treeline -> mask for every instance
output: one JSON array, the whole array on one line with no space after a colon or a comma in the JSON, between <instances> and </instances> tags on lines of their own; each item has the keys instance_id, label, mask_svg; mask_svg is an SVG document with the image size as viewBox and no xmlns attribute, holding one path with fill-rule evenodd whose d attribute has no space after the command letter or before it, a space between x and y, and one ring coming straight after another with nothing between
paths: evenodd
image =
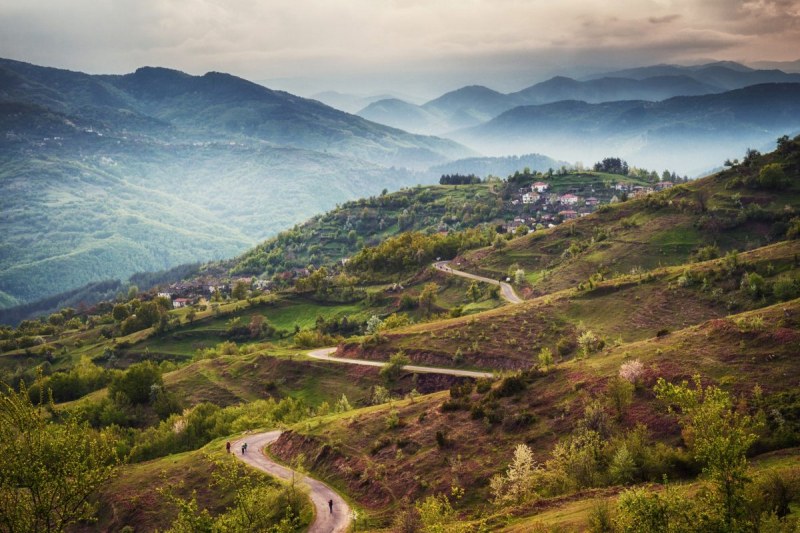
<instances>
[{"instance_id":1,"label":"treeline","mask_svg":"<svg viewBox=\"0 0 800 533\"><path fill-rule=\"evenodd\" d=\"M51 313L66 307L82 307L91 305L104 300L113 300L117 294L124 287L119 280L106 280L88 284L82 287L30 303L21 305L6 309L0 310L0 324L15 325L26 319Z\"/></svg>"},{"instance_id":2,"label":"treeline","mask_svg":"<svg viewBox=\"0 0 800 533\"><path fill-rule=\"evenodd\" d=\"M460 174L445 174L440 177L439 184L444 185L455 185L474 184L478 184L482 182L481 178L473 174L466 175Z\"/></svg>"},{"instance_id":3,"label":"treeline","mask_svg":"<svg viewBox=\"0 0 800 533\"><path fill-rule=\"evenodd\" d=\"M610 158L606 158L601 161L594 164L594 171L623 175L628 175L629 171L629 166L627 162L617 157L612 157Z\"/></svg>"},{"instance_id":4,"label":"treeline","mask_svg":"<svg viewBox=\"0 0 800 533\"><path fill-rule=\"evenodd\" d=\"M377 246L365 248L352 257L346 266L347 270L354 274L382 273L386 274L399 273L418 268L438 258L450 259L462 252L470 249L487 246L491 243L496 234L493 228L481 227L445 234L425 234L418 232L409 232L387 239Z\"/></svg>"}]
</instances>

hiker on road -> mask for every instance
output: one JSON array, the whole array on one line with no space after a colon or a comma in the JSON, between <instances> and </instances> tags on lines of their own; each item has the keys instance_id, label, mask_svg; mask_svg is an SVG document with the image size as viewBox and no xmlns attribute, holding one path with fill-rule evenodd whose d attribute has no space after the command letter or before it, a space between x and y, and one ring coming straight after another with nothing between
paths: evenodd
<instances>
[{"instance_id":1,"label":"hiker on road","mask_svg":"<svg viewBox=\"0 0 800 533\"><path fill-rule=\"evenodd\" d=\"M226 449L227 453L230 453L231 445L230 441L226 442Z\"/></svg>"},{"instance_id":2,"label":"hiker on road","mask_svg":"<svg viewBox=\"0 0 800 533\"><path fill-rule=\"evenodd\" d=\"M333 506L333 501L332 499L328 501L329 507L329 509L331 514L332 514Z\"/></svg>"}]
</instances>

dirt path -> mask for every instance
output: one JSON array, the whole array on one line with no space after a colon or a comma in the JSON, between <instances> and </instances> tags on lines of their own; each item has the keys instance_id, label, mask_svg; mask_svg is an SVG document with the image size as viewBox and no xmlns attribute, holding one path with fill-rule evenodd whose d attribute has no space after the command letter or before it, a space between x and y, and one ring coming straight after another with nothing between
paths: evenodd
<instances>
[{"instance_id":1,"label":"dirt path","mask_svg":"<svg viewBox=\"0 0 800 533\"><path fill-rule=\"evenodd\" d=\"M508 302L512 304L522 303L524 300L517 295L510 284L489 278L456 270L449 266L450 261L441 261L433 264L436 269L446 273L495 285L499 285L500 287L501 296Z\"/></svg>"},{"instance_id":2,"label":"dirt path","mask_svg":"<svg viewBox=\"0 0 800 533\"><path fill-rule=\"evenodd\" d=\"M388 364L388 362L334 357L331 354L337 350L336 346L312 350L307 353L310 357L321 360L347 364L366 366L382 367ZM412 365L407 365L402 368L408 372L441 374L462 377L485 378L493 377L492 372L486 372L454 369L450 368L429 367Z\"/></svg>"},{"instance_id":3,"label":"dirt path","mask_svg":"<svg viewBox=\"0 0 800 533\"><path fill-rule=\"evenodd\" d=\"M300 484L308 487L310 499L314 507L315 517L308 529L308 533L343 533L348 530L351 520L351 510L345 501L334 491L322 482L292 470L271 460L264 452L264 448L276 441L282 433L279 429L247 436L239 439L232 443L231 453L238 459L253 467L285 481L290 481L294 478ZM244 442L249 446L246 453L242 454L241 449ZM333 511L329 509L329 500L333 500Z\"/></svg>"}]
</instances>

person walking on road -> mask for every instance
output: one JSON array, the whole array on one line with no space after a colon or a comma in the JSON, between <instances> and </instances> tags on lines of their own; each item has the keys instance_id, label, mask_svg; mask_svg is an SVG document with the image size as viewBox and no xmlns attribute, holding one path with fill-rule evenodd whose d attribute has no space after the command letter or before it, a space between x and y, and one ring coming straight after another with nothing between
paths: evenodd
<instances>
[{"instance_id":1,"label":"person walking on road","mask_svg":"<svg viewBox=\"0 0 800 533\"><path fill-rule=\"evenodd\" d=\"M333 501L332 499L328 501L329 506L329 510L332 515L333 505Z\"/></svg>"},{"instance_id":2,"label":"person walking on road","mask_svg":"<svg viewBox=\"0 0 800 533\"><path fill-rule=\"evenodd\" d=\"M246 444L242 444L241 449L241 454L244 455L246 451Z\"/></svg>"},{"instance_id":3,"label":"person walking on road","mask_svg":"<svg viewBox=\"0 0 800 533\"><path fill-rule=\"evenodd\" d=\"M230 453L231 445L230 441L226 442L226 450L228 454Z\"/></svg>"}]
</instances>

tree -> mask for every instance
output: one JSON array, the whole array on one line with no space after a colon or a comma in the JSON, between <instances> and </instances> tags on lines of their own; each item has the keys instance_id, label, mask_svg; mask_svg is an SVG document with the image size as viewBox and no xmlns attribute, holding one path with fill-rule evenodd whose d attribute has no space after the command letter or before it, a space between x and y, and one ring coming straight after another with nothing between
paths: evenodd
<instances>
[{"instance_id":1,"label":"tree","mask_svg":"<svg viewBox=\"0 0 800 533\"><path fill-rule=\"evenodd\" d=\"M231 293L232 298L238 300L242 300L247 298L248 293L249 289L249 285L243 281L240 280L235 283Z\"/></svg>"},{"instance_id":2,"label":"tree","mask_svg":"<svg viewBox=\"0 0 800 533\"><path fill-rule=\"evenodd\" d=\"M678 385L670 384L660 377L654 390L658 399L668 404L671 410L676 407L680 410L679 422L683 428L684 439L696 458L703 466L703 471L715 488L715 499L721 509L721 521L724 531L736 531L742 528L746 503L744 488L748 480L746 452L755 441L759 423L748 415L735 409L730 394L714 386L703 387L699 376L695 376L693 389L685 381Z\"/></svg>"},{"instance_id":3,"label":"tree","mask_svg":"<svg viewBox=\"0 0 800 533\"><path fill-rule=\"evenodd\" d=\"M493 477L490 482L491 491L495 499L495 503L502 505L507 503L519 505L533 499L536 495L534 484L535 476L540 469L533 457L532 451L526 444L518 444L515 449L513 458L504 475L500 474Z\"/></svg>"},{"instance_id":4,"label":"tree","mask_svg":"<svg viewBox=\"0 0 800 533\"><path fill-rule=\"evenodd\" d=\"M474 302L478 301L481 295L481 292L477 282L476 281L472 281L469 286L466 294L467 298Z\"/></svg>"},{"instance_id":5,"label":"tree","mask_svg":"<svg viewBox=\"0 0 800 533\"><path fill-rule=\"evenodd\" d=\"M126 319L129 315L128 307L125 304L119 303L113 306L112 312L112 316L116 322L121 322Z\"/></svg>"},{"instance_id":6,"label":"tree","mask_svg":"<svg viewBox=\"0 0 800 533\"><path fill-rule=\"evenodd\" d=\"M546 370L552 365L554 360L552 352L548 347L544 347L539 351L538 358L539 366L542 370Z\"/></svg>"},{"instance_id":7,"label":"tree","mask_svg":"<svg viewBox=\"0 0 800 533\"><path fill-rule=\"evenodd\" d=\"M89 498L97 488L114 475L118 463L112 437L108 434L96 432L70 417L59 423L53 423L44 406L32 404L23 383L18 393L10 388L0 394L0 530L19 532L47 531L60 532L76 522L91 519L96 508Z\"/></svg>"},{"instance_id":8,"label":"tree","mask_svg":"<svg viewBox=\"0 0 800 533\"><path fill-rule=\"evenodd\" d=\"M431 314L437 292L439 288L438 284L432 282L426 284L423 288L418 299L420 308L424 310L425 314Z\"/></svg>"},{"instance_id":9,"label":"tree","mask_svg":"<svg viewBox=\"0 0 800 533\"><path fill-rule=\"evenodd\" d=\"M124 372L119 374L113 378L109 386L109 397L114 398L120 394L124 395L132 404L145 404L150 402L151 398L151 392L153 385L163 388L163 382L160 370L152 361L146 361L132 365Z\"/></svg>"}]
</instances>

